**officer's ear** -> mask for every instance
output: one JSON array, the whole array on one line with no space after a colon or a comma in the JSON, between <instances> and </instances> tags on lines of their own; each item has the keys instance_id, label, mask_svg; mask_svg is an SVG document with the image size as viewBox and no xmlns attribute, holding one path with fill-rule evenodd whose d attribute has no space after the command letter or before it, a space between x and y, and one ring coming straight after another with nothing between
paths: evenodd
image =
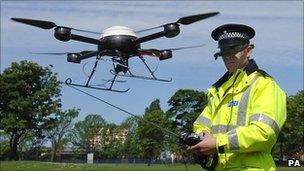
<instances>
[{"instance_id":1,"label":"officer's ear","mask_svg":"<svg viewBox=\"0 0 304 171\"><path fill-rule=\"evenodd\" d=\"M255 45L252 44L248 45L247 49L246 47L247 57L250 57L254 48L254 46Z\"/></svg>"}]
</instances>

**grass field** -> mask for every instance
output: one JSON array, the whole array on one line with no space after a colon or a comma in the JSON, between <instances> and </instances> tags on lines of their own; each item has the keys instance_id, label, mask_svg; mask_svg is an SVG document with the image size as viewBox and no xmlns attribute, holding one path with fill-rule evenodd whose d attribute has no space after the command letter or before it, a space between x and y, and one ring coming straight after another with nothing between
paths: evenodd
<instances>
[{"instance_id":1,"label":"grass field","mask_svg":"<svg viewBox=\"0 0 304 171\"><path fill-rule=\"evenodd\" d=\"M181 164L168 165L164 164L152 164L150 167L145 164L84 164L62 163L43 162L33 161L1 161L0 166L0 171L77 171L115 171L186 171L185 165ZM202 171L203 169L198 165L192 165L188 164L187 167L188 171ZM281 171L298 170L304 170L304 168L297 168L280 167L277 169Z\"/></svg>"}]
</instances>

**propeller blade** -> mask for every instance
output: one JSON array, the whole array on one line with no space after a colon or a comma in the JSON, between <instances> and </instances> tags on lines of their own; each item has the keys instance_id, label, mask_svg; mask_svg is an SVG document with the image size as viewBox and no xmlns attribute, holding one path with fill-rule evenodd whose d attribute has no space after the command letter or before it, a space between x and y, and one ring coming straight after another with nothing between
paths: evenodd
<instances>
[{"instance_id":1,"label":"propeller blade","mask_svg":"<svg viewBox=\"0 0 304 171\"><path fill-rule=\"evenodd\" d=\"M184 25L188 25L201 20L214 16L220 13L218 12L209 12L211 13L206 13L194 15L183 17L181 18L177 21L174 23L179 23ZM166 24L163 25L155 27L142 30L136 31L134 32L137 33L148 31L155 29L160 28L166 25Z\"/></svg>"},{"instance_id":2,"label":"propeller blade","mask_svg":"<svg viewBox=\"0 0 304 171\"><path fill-rule=\"evenodd\" d=\"M94 52L96 51L86 50L85 51L77 52L57 52L51 53L53 52L50 53L46 52L48 53L41 52L43 53L37 52L29 52L32 54L47 55L67 55L69 53L81 53L79 54L84 55L88 53Z\"/></svg>"},{"instance_id":3,"label":"propeller blade","mask_svg":"<svg viewBox=\"0 0 304 171\"><path fill-rule=\"evenodd\" d=\"M37 20L30 19L20 18L11 18L11 20L25 24L31 25L37 27L44 29L49 29L53 28L57 26L54 22L49 21Z\"/></svg>"},{"instance_id":4,"label":"propeller blade","mask_svg":"<svg viewBox=\"0 0 304 171\"><path fill-rule=\"evenodd\" d=\"M101 33L102 32L98 32L92 31L84 30L72 28L71 29L76 31L89 33L96 34L100 35Z\"/></svg>"},{"instance_id":5,"label":"propeller blade","mask_svg":"<svg viewBox=\"0 0 304 171\"><path fill-rule=\"evenodd\" d=\"M188 25L201 20L214 16L220 13L218 12L212 12L208 13L198 14L196 15L188 16L180 18L180 19L176 22L184 25Z\"/></svg>"},{"instance_id":6,"label":"propeller blade","mask_svg":"<svg viewBox=\"0 0 304 171\"><path fill-rule=\"evenodd\" d=\"M169 49L165 49L165 50L169 50L173 51L187 49L196 48L205 46L205 44L200 44L202 45L197 45L184 47L174 48Z\"/></svg>"},{"instance_id":7,"label":"propeller blade","mask_svg":"<svg viewBox=\"0 0 304 171\"><path fill-rule=\"evenodd\" d=\"M160 50L156 49L141 49L139 52L140 55L147 55L151 56L160 57L163 52L166 51L173 51L186 49L195 48L201 47L206 45L204 44L202 44L200 45L189 46L185 47L173 48Z\"/></svg>"},{"instance_id":8,"label":"propeller blade","mask_svg":"<svg viewBox=\"0 0 304 171\"><path fill-rule=\"evenodd\" d=\"M137 33L138 33L152 30L163 27L163 25L155 27L142 30L136 31L134 32Z\"/></svg>"},{"instance_id":9,"label":"propeller blade","mask_svg":"<svg viewBox=\"0 0 304 171\"><path fill-rule=\"evenodd\" d=\"M41 20L28 19L22 18L11 18L11 20L25 24L31 25L37 27L44 29L51 29L55 27L57 27L57 26L54 22ZM73 28L69 28L71 29L76 31L89 33L98 34L98 35L102 33L99 32L91 31L79 29ZM70 27L66 27L68 28Z\"/></svg>"},{"instance_id":10,"label":"propeller blade","mask_svg":"<svg viewBox=\"0 0 304 171\"><path fill-rule=\"evenodd\" d=\"M68 52L64 52L60 53L62 52L54 53L45 53L33 52L29 52L32 54L46 55L64 55L68 54Z\"/></svg>"}]
</instances>

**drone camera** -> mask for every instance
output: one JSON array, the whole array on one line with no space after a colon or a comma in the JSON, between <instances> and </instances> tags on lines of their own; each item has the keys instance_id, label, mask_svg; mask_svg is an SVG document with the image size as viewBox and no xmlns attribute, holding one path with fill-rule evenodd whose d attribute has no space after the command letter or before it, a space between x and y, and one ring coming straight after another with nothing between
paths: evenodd
<instances>
[{"instance_id":1,"label":"drone camera","mask_svg":"<svg viewBox=\"0 0 304 171\"><path fill-rule=\"evenodd\" d=\"M161 54L159 58L161 60L165 60L171 58L172 58L172 51L170 50L165 50L161 51Z\"/></svg>"},{"instance_id":2,"label":"drone camera","mask_svg":"<svg viewBox=\"0 0 304 171\"><path fill-rule=\"evenodd\" d=\"M170 23L172 24L168 24L164 26L165 37L170 38L177 36L180 32L179 24L175 23Z\"/></svg>"},{"instance_id":3,"label":"drone camera","mask_svg":"<svg viewBox=\"0 0 304 171\"><path fill-rule=\"evenodd\" d=\"M55 28L55 32L54 34L55 38L61 41L69 41L71 38L71 29L66 27L57 27Z\"/></svg>"},{"instance_id":4,"label":"drone camera","mask_svg":"<svg viewBox=\"0 0 304 171\"><path fill-rule=\"evenodd\" d=\"M75 63L79 63L82 62L78 59L82 56L78 53L68 53L67 56L67 61L70 62Z\"/></svg>"}]
</instances>

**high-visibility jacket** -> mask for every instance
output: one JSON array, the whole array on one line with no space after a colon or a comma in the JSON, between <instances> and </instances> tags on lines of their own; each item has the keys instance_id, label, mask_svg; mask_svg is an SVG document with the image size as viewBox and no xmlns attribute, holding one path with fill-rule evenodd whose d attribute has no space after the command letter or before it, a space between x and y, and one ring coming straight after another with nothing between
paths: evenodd
<instances>
[{"instance_id":1,"label":"high-visibility jacket","mask_svg":"<svg viewBox=\"0 0 304 171\"><path fill-rule=\"evenodd\" d=\"M208 91L208 103L193 125L194 132L198 134L204 131L213 134L216 139L216 147L218 152L219 160L215 170L275 170L275 164L271 155L272 148L276 142L280 130L286 119L286 94L268 74L258 68L254 60L252 58L248 65L242 70L238 70L230 77L228 72L212 86Z\"/></svg>"}]
</instances>

